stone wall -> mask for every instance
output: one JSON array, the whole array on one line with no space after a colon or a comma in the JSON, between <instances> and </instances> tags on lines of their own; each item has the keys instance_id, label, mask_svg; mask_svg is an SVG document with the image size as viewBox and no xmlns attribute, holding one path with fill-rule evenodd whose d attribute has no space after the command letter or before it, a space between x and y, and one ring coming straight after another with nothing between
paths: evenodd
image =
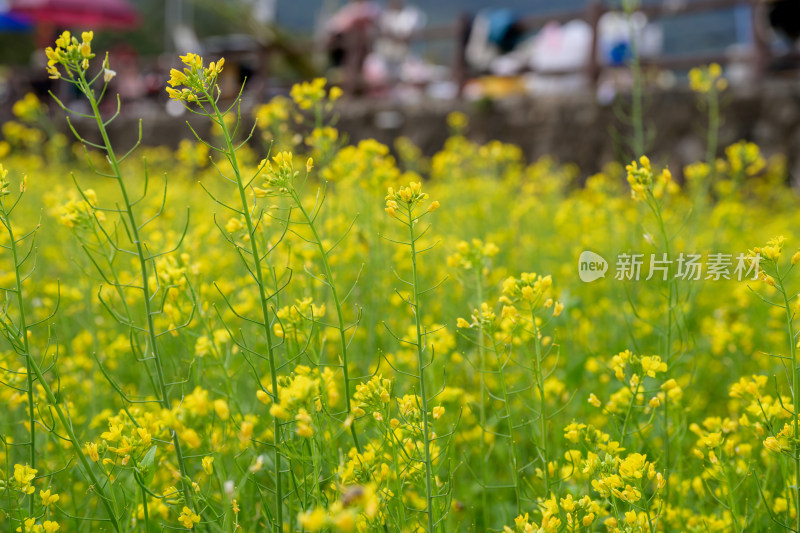
<instances>
[{"instance_id":1,"label":"stone wall","mask_svg":"<svg viewBox=\"0 0 800 533\"><path fill-rule=\"evenodd\" d=\"M593 174L610 160L629 161L631 157L629 138L632 132L623 117L629 105L621 95L615 104L601 105L588 94L556 97L530 98L497 102L484 106L464 104L456 107L470 116L469 137L481 143L494 139L519 145L530 160L549 154L560 161L576 163L584 175ZM766 155L784 154L792 177L800 175L800 82L776 81L760 87L738 88L727 91L722 97L722 120L719 143L720 153L727 145L742 139L757 143ZM672 169L681 169L685 165L705 158L707 115L698 108L697 95L687 89L650 93L645 98L645 116L647 135L647 153L656 161L669 163ZM343 108L339 125L354 141L372 137L389 144L398 135L408 136L428 155L441 148L447 133L446 116L455 107L445 103L429 102L401 108L375 103L369 105L353 103Z\"/></svg>"},{"instance_id":2,"label":"stone wall","mask_svg":"<svg viewBox=\"0 0 800 533\"><path fill-rule=\"evenodd\" d=\"M495 139L519 145L530 161L548 154L560 161L577 164L585 176L601 169L604 164L614 160L625 161L631 158L629 146L630 129L619 116L626 108L625 96L620 96L616 104L601 105L588 93L576 93L556 97L522 98L486 103L431 101L402 105L378 100L345 102L338 106L338 126L353 142L372 137L390 145L397 136L407 136L429 156L441 148L448 133L446 115L457 108L470 116L468 136L479 143ZM742 138L759 144L766 155L784 154L794 183L800 184L796 177L800 176L800 82L785 80L775 80L758 87L736 87L723 93L720 149ZM646 94L645 101L648 153L655 161L668 163L677 174L685 164L705 158L706 115L698 109L697 96L685 88ZM191 135L185 123L187 119L203 134L208 131L208 124L194 116L175 118L153 109L142 109L144 143L177 145L178 141ZM135 141L136 119L121 117L112 125L111 135L124 146ZM92 131L78 123L79 130Z\"/></svg>"}]
</instances>

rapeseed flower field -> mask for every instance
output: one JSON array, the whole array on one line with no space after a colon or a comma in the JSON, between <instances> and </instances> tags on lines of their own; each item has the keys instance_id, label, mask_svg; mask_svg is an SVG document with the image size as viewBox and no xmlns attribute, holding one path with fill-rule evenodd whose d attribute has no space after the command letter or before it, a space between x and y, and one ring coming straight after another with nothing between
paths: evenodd
<instances>
[{"instance_id":1,"label":"rapeseed flower field","mask_svg":"<svg viewBox=\"0 0 800 533\"><path fill-rule=\"evenodd\" d=\"M70 139L50 127L43 103L31 96L17 103L0 143L0 385L0 530L11 532L297 531L715 532L800 530L797 331L800 210L781 158L765 159L758 147L743 141L716 152L717 95L727 88L717 66L692 71L692 87L708 105L710 157L684 169L680 185L663 165L640 154L628 166L611 164L581 183L577 168L546 159L528 163L515 145L468 141L466 115L451 115L452 134L440 151L428 159L406 138L389 147L372 140L351 144L336 130L333 103L342 93L321 79L296 85L290 94L256 107L254 130L244 132L240 95L220 94L216 81L225 64L187 53L165 91L213 126L209 136L181 142L180 148L116 146L108 137L111 64L92 49L92 32L77 37L65 32L47 52L51 77L74 86L86 104L76 110L58 102L71 121L93 125L94 135Z\"/></svg>"}]
</instances>

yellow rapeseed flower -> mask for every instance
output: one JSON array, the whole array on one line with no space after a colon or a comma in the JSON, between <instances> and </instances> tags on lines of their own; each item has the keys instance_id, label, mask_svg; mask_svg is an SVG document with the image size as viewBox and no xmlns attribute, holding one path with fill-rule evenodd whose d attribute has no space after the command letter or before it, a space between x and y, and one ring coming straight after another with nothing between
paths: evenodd
<instances>
[{"instance_id":1,"label":"yellow rapeseed flower","mask_svg":"<svg viewBox=\"0 0 800 533\"><path fill-rule=\"evenodd\" d=\"M58 494L52 494L50 488L46 491L40 491L40 496L42 500L42 504L45 508L50 505L59 501L60 497Z\"/></svg>"},{"instance_id":2,"label":"yellow rapeseed flower","mask_svg":"<svg viewBox=\"0 0 800 533\"><path fill-rule=\"evenodd\" d=\"M327 517L324 509L319 508L298 514L298 521L303 529L313 533L319 531L325 527L327 521Z\"/></svg>"},{"instance_id":3,"label":"yellow rapeseed flower","mask_svg":"<svg viewBox=\"0 0 800 533\"><path fill-rule=\"evenodd\" d=\"M188 507L184 506L180 515L179 520L185 528L189 529L193 529L195 524L200 523L200 516Z\"/></svg>"},{"instance_id":4,"label":"yellow rapeseed flower","mask_svg":"<svg viewBox=\"0 0 800 533\"><path fill-rule=\"evenodd\" d=\"M214 458L211 456L207 456L202 458L202 467L205 473L209 475L213 474L213 466Z\"/></svg>"},{"instance_id":5,"label":"yellow rapeseed flower","mask_svg":"<svg viewBox=\"0 0 800 533\"><path fill-rule=\"evenodd\" d=\"M31 483L35 478L39 470L31 468L28 464L23 465L19 464L15 464L13 478L19 491L26 494L32 494L35 490Z\"/></svg>"}]
</instances>

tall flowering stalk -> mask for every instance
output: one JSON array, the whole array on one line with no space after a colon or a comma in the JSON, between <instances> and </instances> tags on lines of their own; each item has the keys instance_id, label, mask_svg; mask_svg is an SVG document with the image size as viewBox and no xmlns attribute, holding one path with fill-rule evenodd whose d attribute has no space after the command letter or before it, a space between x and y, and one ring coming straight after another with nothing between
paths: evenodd
<instances>
[{"instance_id":1,"label":"tall flowering stalk","mask_svg":"<svg viewBox=\"0 0 800 533\"><path fill-rule=\"evenodd\" d=\"M691 90L698 93L701 104L705 107L708 114L706 163L712 173L714 172L718 142L720 122L720 104L719 99L720 95L727 87L727 81L722 75L722 69L719 64L713 63L705 67L694 67L689 72L689 82Z\"/></svg>"},{"instance_id":2,"label":"tall flowering stalk","mask_svg":"<svg viewBox=\"0 0 800 533\"><path fill-rule=\"evenodd\" d=\"M456 252L447 259L448 265L465 271L463 280L466 284L470 281L467 276L472 273L476 300L479 306L484 306L484 297L485 277L489 270L490 259L499 253L499 248L492 242L483 243L480 239L474 239L470 242L462 241L458 243ZM488 346L484 344L484 328L488 323L484 320L478 320L473 323L478 330L478 339L477 343L478 353L479 392L480 396L478 409L479 421L481 428L481 435L479 449L479 456L481 483L484 488L481 492L481 508L478 516L479 524L483 526L487 523L488 493L489 480L488 475L488 462L486 446L487 424L487 394L486 377L488 372L486 351ZM501 353L495 349L495 358L500 359ZM490 344L493 339L489 338Z\"/></svg>"},{"instance_id":3,"label":"tall flowering stalk","mask_svg":"<svg viewBox=\"0 0 800 533\"><path fill-rule=\"evenodd\" d=\"M255 196L288 197L293 207L299 211L302 219L293 223L305 226L311 234L310 239L292 231L317 249L324 271L323 276L313 276L328 288L333 301L337 319L336 329L339 342L340 364L343 373L345 396L345 413L348 418L345 423L349 426L352 438L357 450L361 451L355 423L352 417L351 394L352 389L348 356L348 332L354 325L345 324L343 309L348 293L344 298L340 297L331 267L329 256L335 247L342 242L343 236L331 247L326 247L325 242L321 235L317 219L324 203L328 184L324 182L318 192L314 206L310 210L305 206L301 197L302 185L298 185L297 180L299 172L294 169L291 152L283 152L275 157L272 163L268 162L261 163L265 170L265 181L261 188L255 188ZM306 163L306 174L308 175L313 167L313 161L310 157Z\"/></svg>"},{"instance_id":4,"label":"tall flowering stalk","mask_svg":"<svg viewBox=\"0 0 800 533\"><path fill-rule=\"evenodd\" d=\"M103 61L101 67L93 77L89 75L90 62L95 56L91 48L93 32L83 32L80 40L65 31L56 41L55 48L49 47L46 52L50 77L70 83L88 102L91 113L85 113L69 108L53 95L60 107L68 113L68 123L74 134L87 150L87 160L95 173L116 182L122 201L120 207L102 208L97 205L95 197L79 187L79 191L86 204L91 224L102 233L102 250L95 252L101 255L109 248L112 253L134 257L139 266L139 284L120 284L113 267L113 258L105 255L111 270L110 275L98 264L90 247L83 245L84 251L105 280L116 289L124 308L122 313L115 312L101 295L101 301L115 321L131 330L131 350L145 366L154 389L158 404L165 410L172 409L172 404L164 368L166 358L159 343L159 337L187 326L192 317L183 325L170 327L167 331L158 331L154 317L164 310L158 308L157 294L160 290L169 291L171 287L160 287L156 259L175 251L153 252L143 237L142 230L163 212L163 202L157 214L143 221L136 209L137 204L145 197L149 178L145 172L144 192L137 200L130 190L120 166L138 146L141 139L124 155L118 156L109 138L107 126L119 115L120 103L117 97L117 112L108 118L104 118L100 110L100 105L106 95L109 83L115 74L110 68L107 56ZM176 431L171 427L169 431L180 474L183 497L186 505L192 505L193 493L187 472L181 443ZM83 138L72 126L69 116L76 116L95 122L102 143L94 143ZM116 230L110 233L102 227L105 212L116 213L133 249L129 249L120 243ZM138 325L125 296L125 289L141 292L144 325ZM102 172L95 167L86 147L90 147L103 153L111 172ZM146 339L143 347L135 336L141 332ZM151 276L157 281L155 289L151 288ZM185 235L185 229L175 248L179 246ZM122 399L129 403L133 401L122 394ZM142 485L142 493L148 490Z\"/></svg>"},{"instance_id":5,"label":"tall flowering stalk","mask_svg":"<svg viewBox=\"0 0 800 533\"><path fill-rule=\"evenodd\" d=\"M274 247L264 246L263 251L257 231L264 215L263 211L258 211L257 197L262 195L255 192L251 184L259 175L268 162L264 161L252 177L245 177L237 152L243 144L236 144L235 139L239 124L238 106L241 102L238 96L226 110L220 107L221 90L217 84L217 78L224 66L224 58L205 66L202 58L190 53L180 57L185 66L183 70L172 69L167 92L170 98L183 103L191 112L207 117L218 127L222 134L223 142L222 146L215 146L204 140L192 129L197 139L216 152L222 154L229 164L233 175L228 176L214 163L220 175L235 186L241 204L237 207L229 206L211 195L218 204L235 213L244 220L247 238L247 247L231 241L253 277L257 288L260 316L256 322L263 335L263 340L266 345L271 385L267 392L274 407L279 404L278 360L277 347L273 340L273 328L275 313L270 310L270 301L280 290L269 291L265 278L266 258ZM274 440L272 447L275 472L274 506L275 516L271 526L274 532L282 531L284 520L283 505L284 495L283 462L280 448L282 431L282 420L273 411L273 424ZM291 166L291 158L276 160L279 169L284 169ZM237 121L232 129L227 119L237 107ZM241 343L243 351L264 357Z\"/></svg>"},{"instance_id":6,"label":"tall flowering stalk","mask_svg":"<svg viewBox=\"0 0 800 533\"><path fill-rule=\"evenodd\" d=\"M633 81L631 88L632 107L630 118L633 129L632 149L634 154L642 154L645 149L646 137L644 119L644 89L645 81L642 72L638 39L638 29L633 19L633 15L639 8L640 0L622 0L622 7L627 19L628 29L628 37L630 48L630 68Z\"/></svg>"},{"instance_id":7,"label":"tall flowering stalk","mask_svg":"<svg viewBox=\"0 0 800 533\"><path fill-rule=\"evenodd\" d=\"M497 417L504 420L507 434L503 436L509 439L510 463L510 469L512 476L512 485L515 495L516 511L518 515L522 513L522 491L521 472L518 448L513 415L511 407L512 396L520 391L510 391L506 381L509 364L512 360L512 352L509 346L511 342L511 335L508 331L504 331L498 326L496 312L484 301L479 309L474 309L469 321L459 317L457 324L459 328L477 329L477 338L474 342L478 344L480 356L484 356L487 349L495 356L501 391L499 396L492 398L503 403L503 414ZM482 508L479 515L484 528L490 527L486 524L488 495L482 495ZM481 486L483 494L496 487L490 486L485 474L486 468L481 469ZM481 463L487 463L489 458L484 456L484 446L481 446ZM481 440L485 440L486 428L482 425ZM482 367L481 372L483 374L489 371ZM483 378L480 385L485 386Z\"/></svg>"},{"instance_id":8,"label":"tall flowering stalk","mask_svg":"<svg viewBox=\"0 0 800 533\"><path fill-rule=\"evenodd\" d=\"M791 419L779 431L767 418L766 425L770 431L763 443L768 450L781 454L789 458L792 463L795 482L789 486L794 498L794 525L790 526L775 519L782 526L792 531L800 531L800 483L796 482L800 479L800 415L797 410L800 405L800 381L797 348L797 333L794 323L799 304L791 302L799 297L797 292L790 292L787 286L787 278L796 265L800 262L800 250L791 257L789 265L781 265L781 258L786 239L782 236L771 239L765 246L755 248L749 252L750 262L758 271L758 277L767 285L776 289L779 300L774 302L762 296L763 300L770 305L783 309L789 352L789 356L779 356L782 360L791 394L792 405L791 409L781 404L782 409L787 411ZM776 391L779 397L781 392Z\"/></svg>"},{"instance_id":9,"label":"tall flowering stalk","mask_svg":"<svg viewBox=\"0 0 800 533\"><path fill-rule=\"evenodd\" d=\"M552 370L545 370L544 365L548 352L543 340L542 328L548 324L542 315L544 310L552 308L552 318L558 317L564 309L563 303L557 302L550 296L553 278L549 275L542 276L535 273L522 273L519 278L507 278L503 285L503 296L500 301L506 305L503 314L522 324L523 330L527 321L531 329L526 331L531 340L533 356L529 370L537 392L540 409L538 415L539 431L537 446L541 462L543 485L543 498L549 498L552 482L549 471L551 455L549 447L548 428L551 416L548 412L545 383ZM518 306L526 310L528 317L523 318ZM536 442L535 430L532 430L534 442Z\"/></svg>"},{"instance_id":10,"label":"tall flowering stalk","mask_svg":"<svg viewBox=\"0 0 800 533\"><path fill-rule=\"evenodd\" d=\"M264 186L272 194L289 197L293 206L300 212L301 220L294 223L307 227L311 235L311 239L298 235L302 239L317 248L323 268L323 276L312 276L327 287L334 305L337 319L336 327L339 341L339 365L342 369L345 394L345 412L353 441L357 451L362 451L358 437L351 399L353 387L353 379L350 374L349 345L352 338L348 339L348 331L357 327L359 320L352 324L345 324L343 307L356 286L351 287L346 293L341 292L335 281L330 259L333 250L339 246L355 224L355 218L343 235L338 238L332 246L326 247L327 240L322 236L322 225L318 221L328 193L328 181L333 173L336 178L343 178L328 170L320 175L322 183L318 189L313 206L309 209L303 202L303 190L314 164L313 160L310 156L306 163L306 179L299 183L296 173L284 180L285 186L276 188L270 186L269 180L275 180L276 176L270 176ZM310 112L313 117L313 129L305 140L313 155L318 158L324 167L334 155L337 142L338 133L332 126L325 126L326 116L332 121L331 115L334 103L343 95L340 87L333 86L326 90L327 79L316 78L309 82L303 82L293 85L290 93L292 99L300 110ZM298 116L297 120L302 120L302 116Z\"/></svg>"},{"instance_id":11,"label":"tall flowering stalk","mask_svg":"<svg viewBox=\"0 0 800 533\"><path fill-rule=\"evenodd\" d=\"M36 470L36 427L34 391L35 373L33 369L35 362L31 354L29 329L22 286L23 278L20 270L33 254L33 241L29 250L23 255L19 246L28 238L35 235L38 226L29 233L21 236L15 234L9 217L25 191L27 176L21 181L18 196L8 207L6 203L6 197L10 197L9 184L7 177L8 172L0 164L0 222L6 229L8 240L8 246L2 246L11 252L12 267L15 275L15 285L13 289L6 291L16 295L17 315L16 321L10 317L7 311L3 310L0 316L0 327L15 351L26 360L26 392L28 408L29 439L27 443L29 453L28 458L30 468ZM29 513L34 514L34 495L29 495Z\"/></svg>"},{"instance_id":12,"label":"tall flowering stalk","mask_svg":"<svg viewBox=\"0 0 800 533\"><path fill-rule=\"evenodd\" d=\"M27 177L23 177L16 198L12 196L7 170L0 163L0 224L7 234L7 244L0 244L1 249L11 254L14 288L0 288L0 292L15 299L16 315L12 317L7 306L0 306L0 331L15 352L25 360L27 373L27 395L30 420L29 463L24 470L36 474L36 450L35 427L39 423L35 418L34 383L40 386L51 409L55 412L80 463L82 468L98 495L113 528L116 532L122 531L112 497L100 482L88 457L73 427L72 418L63 399L60 402L45 376L46 371L33 355L30 340L33 328L48 322L55 316L55 309L51 315L35 321L29 321L24 294L24 282L33 274L35 251L33 242L40 225L25 233L17 233L12 222L12 215L27 189ZM29 495L28 516L34 516L35 492L31 485L25 492ZM48 336L48 347L54 339Z\"/></svg>"},{"instance_id":13,"label":"tall flowering stalk","mask_svg":"<svg viewBox=\"0 0 800 533\"><path fill-rule=\"evenodd\" d=\"M396 191L390 187L385 198L386 204L385 211L408 229L408 241L391 241L409 248L411 263L411 274L412 278L408 284L412 293L409 298L401 296L410 307L414 317L415 336L413 344L417 353L417 370L413 377L417 382L422 420L422 438L424 449L426 515L427 521L427 531L434 532L444 517L440 518L435 500L439 495L435 488L436 483L433 468L432 446L434 439L431 434L430 423L428 383L426 379L426 369L433 363L433 356L426 362L426 353L429 348L427 337L429 333L423 323L423 315L421 296L434 288L422 289L420 282L418 268L419 255L429 249L418 250L418 243L427 230L419 231L417 227L422 219L439 207L439 201L427 202L428 194L421 191L421 183L417 182Z\"/></svg>"},{"instance_id":14,"label":"tall flowering stalk","mask_svg":"<svg viewBox=\"0 0 800 533\"><path fill-rule=\"evenodd\" d=\"M720 171L717 160L717 153L719 140L720 118L720 95L727 87L727 80L723 77L720 65L713 63L707 66L691 68L688 75L690 89L697 94L700 110L706 113L708 118L706 137L706 156L704 162L691 165L685 171L686 178L693 188L693 201L699 214L696 218L697 224L702 223L702 213L712 199L708 197Z\"/></svg>"},{"instance_id":15,"label":"tall flowering stalk","mask_svg":"<svg viewBox=\"0 0 800 533\"><path fill-rule=\"evenodd\" d=\"M665 388L671 385L670 371L674 359L677 355L673 347L675 332L679 325L681 303L677 279L670 262L668 262L666 272L667 284L665 324L661 338L661 357L665 365L662 380L662 390L665 390L661 407L662 416L661 420L663 439L664 469L666 473L666 485L664 493L664 501L669 505L670 497L670 488L669 479L672 472L674 459L671 439L672 415L670 408L670 395ZM643 155L639 159L626 166L627 180L631 187L631 195L634 200L643 202L651 212L657 224L664 251L663 257L669 261L671 250L670 244L671 239L666 227L664 213L664 198L667 193L676 191L677 187L668 168L664 168L660 173L655 173L648 157ZM621 437L621 444L625 444L628 420L626 416ZM639 383L635 385L638 392Z\"/></svg>"}]
</instances>

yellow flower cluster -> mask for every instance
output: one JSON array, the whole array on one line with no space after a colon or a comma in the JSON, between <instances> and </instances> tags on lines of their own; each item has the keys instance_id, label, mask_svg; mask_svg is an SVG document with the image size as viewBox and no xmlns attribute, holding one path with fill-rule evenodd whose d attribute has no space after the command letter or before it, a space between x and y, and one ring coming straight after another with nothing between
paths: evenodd
<instances>
[{"instance_id":1,"label":"yellow flower cluster","mask_svg":"<svg viewBox=\"0 0 800 533\"><path fill-rule=\"evenodd\" d=\"M394 218L397 218L398 210L402 210L411 219L415 218L414 214L416 209L422 202L428 198L428 194L422 192L422 184L419 182L412 182L408 187L402 186L397 192L390 186L385 199L386 204L385 211ZM434 200L429 205L426 211L427 213L434 211L440 207L439 201Z\"/></svg>"},{"instance_id":2,"label":"yellow flower cluster","mask_svg":"<svg viewBox=\"0 0 800 533\"><path fill-rule=\"evenodd\" d=\"M689 81L691 90L700 93L708 93L712 91L721 92L727 88L727 81L722 75L722 69L720 65L716 63L712 63L707 66L692 68L689 72Z\"/></svg>"},{"instance_id":3,"label":"yellow flower cluster","mask_svg":"<svg viewBox=\"0 0 800 533\"><path fill-rule=\"evenodd\" d=\"M272 157L272 160L262 160L259 166L260 172L265 174L262 188L254 187L255 197L279 196L287 193L294 188L294 181L300 172L294 169L292 152L281 152ZM309 173L313 167L313 158L308 158L306 162L306 172Z\"/></svg>"},{"instance_id":4,"label":"yellow flower cluster","mask_svg":"<svg viewBox=\"0 0 800 533\"><path fill-rule=\"evenodd\" d=\"M71 198L64 204L60 207L60 220L62 224L71 229L88 229L94 226L95 222L101 223L105 221L105 214L101 211L94 210L93 207L97 205L98 198L94 189L85 189L80 196L74 193L70 194Z\"/></svg>"},{"instance_id":5,"label":"yellow flower cluster","mask_svg":"<svg viewBox=\"0 0 800 533\"><path fill-rule=\"evenodd\" d=\"M755 176L764 170L767 165L766 161L761 153L759 148L755 143L743 141L740 141L725 148L725 152L727 159L727 165L731 173L737 174L742 173L748 176Z\"/></svg>"},{"instance_id":6,"label":"yellow flower cluster","mask_svg":"<svg viewBox=\"0 0 800 533\"><path fill-rule=\"evenodd\" d=\"M321 391L325 390L329 406L334 406L338 403L339 393L333 381L334 373L329 367L321 371L319 367L312 368L304 365L298 365L290 376L282 377L279 381L279 387L276 402L271 405L269 412L271 416L284 421L294 420L296 424L296 433L303 438L310 438L315 432L315 424L312 414L321 411L323 407ZM266 404L270 403L271 387L267 387L268 394L260 390L258 396L259 400Z\"/></svg>"},{"instance_id":7,"label":"yellow flower cluster","mask_svg":"<svg viewBox=\"0 0 800 533\"><path fill-rule=\"evenodd\" d=\"M197 142L193 142L187 139L182 139L179 144L178 149L175 154L176 158L181 162L199 168L205 168L209 163L209 149L207 145Z\"/></svg>"},{"instance_id":8,"label":"yellow flower cluster","mask_svg":"<svg viewBox=\"0 0 800 533\"><path fill-rule=\"evenodd\" d=\"M108 429L100 435L101 443L91 443L87 444L88 455L97 462L102 456L102 462L109 470L117 466L127 466L133 459L137 461L149 451L155 440L166 436L161 417L154 412L136 410L137 417L135 425L125 412L107 418Z\"/></svg>"},{"instance_id":9,"label":"yellow flower cluster","mask_svg":"<svg viewBox=\"0 0 800 533\"><path fill-rule=\"evenodd\" d=\"M353 398L355 405L353 412L354 416L363 416L369 412L377 420L383 420L383 414L387 405L390 402L392 385L391 380L383 378L381 375L376 375L367 382L363 383L357 385Z\"/></svg>"},{"instance_id":10,"label":"yellow flower cluster","mask_svg":"<svg viewBox=\"0 0 800 533\"><path fill-rule=\"evenodd\" d=\"M448 114L446 118L447 124L454 132L459 133L463 133L466 129L468 125L469 121L468 116L464 113L460 111L453 111Z\"/></svg>"},{"instance_id":11,"label":"yellow flower cluster","mask_svg":"<svg viewBox=\"0 0 800 533\"><path fill-rule=\"evenodd\" d=\"M336 152L329 164L321 170L321 177L330 182L356 183L365 189L371 191L380 188L385 188L401 179L401 172L397 167L395 159L390 153L389 147L373 139L361 140L357 145L346 146ZM334 131L319 131L318 136L333 137ZM418 175L414 179L419 180Z\"/></svg>"},{"instance_id":12,"label":"yellow flower cluster","mask_svg":"<svg viewBox=\"0 0 800 533\"><path fill-rule=\"evenodd\" d=\"M342 91L338 86L331 87L327 94L325 88L327 81L325 78L316 78L309 82L302 82L294 85L289 93L291 97L300 109L307 110L313 108L327 97L330 102L334 102L342 96Z\"/></svg>"},{"instance_id":13,"label":"yellow flower cluster","mask_svg":"<svg viewBox=\"0 0 800 533\"><path fill-rule=\"evenodd\" d=\"M496 315L488 303L484 302L481 305L480 309L475 309L471 316L471 322L459 317L457 320L457 328L469 328L481 326L485 328L489 328L493 325L496 318ZM509 313L505 310L510 308L508 306L504 308L504 312Z\"/></svg>"},{"instance_id":14,"label":"yellow flower cluster","mask_svg":"<svg viewBox=\"0 0 800 533\"><path fill-rule=\"evenodd\" d=\"M182 510L179 518L179 522L187 529L193 529L196 524L200 523L200 516L187 506L184 506Z\"/></svg>"},{"instance_id":15,"label":"yellow flower cluster","mask_svg":"<svg viewBox=\"0 0 800 533\"><path fill-rule=\"evenodd\" d=\"M660 173L655 174L651 166L649 158L643 155L639 158L638 165L637 161L633 161L625 167L627 174L627 180L631 188L631 196L634 200L643 201L647 201L651 197L657 199L661 198L665 192L674 193L678 187L672 179L672 175L668 168L664 168Z\"/></svg>"},{"instance_id":16,"label":"yellow flower cluster","mask_svg":"<svg viewBox=\"0 0 800 533\"><path fill-rule=\"evenodd\" d=\"M326 313L326 309L325 304L317 305L310 299L312 298L308 297L301 300L296 300L294 305L282 307L277 311L276 315L279 320L273 327L275 333L278 337L283 338L287 336L295 336L303 332L316 320L322 319Z\"/></svg>"},{"instance_id":17,"label":"yellow flower cluster","mask_svg":"<svg viewBox=\"0 0 800 533\"><path fill-rule=\"evenodd\" d=\"M780 281L781 273L780 259L783 253L783 249L786 241L785 237L781 235L773 238L768 241L766 245L760 247L756 247L748 251L748 258L752 268L758 268L758 279L762 280L766 285L773 287ZM796 251L792 256L789 262L792 268L800 261L800 251Z\"/></svg>"},{"instance_id":18,"label":"yellow flower cluster","mask_svg":"<svg viewBox=\"0 0 800 533\"><path fill-rule=\"evenodd\" d=\"M33 93L26 93L23 99L16 101L12 107L12 113L20 120L28 123L32 123L39 119L44 113L46 109L45 107Z\"/></svg>"},{"instance_id":19,"label":"yellow flower cluster","mask_svg":"<svg viewBox=\"0 0 800 533\"><path fill-rule=\"evenodd\" d=\"M51 47L46 48L45 52L47 57L47 70L51 79L57 79L63 77L57 66L62 66L67 76L72 80L76 75L81 78L89 67L89 60L95 57L90 46L94 36L92 31L82 32L80 41L68 31L64 31L55 42L55 48Z\"/></svg>"},{"instance_id":20,"label":"yellow flower cluster","mask_svg":"<svg viewBox=\"0 0 800 533\"><path fill-rule=\"evenodd\" d=\"M496 244L489 242L485 243L479 239L473 239L470 241L460 241L456 246L456 252L447 258L447 265L453 268L460 268L466 270L478 269L485 270L487 267L485 263L489 259L494 257L499 253L500 249Z\"/></svg>"},{"instance_id":21,"label":"yellow flower cluster","mask_svg":"<svg viewBox=\"0 0 800 533\"><path fill-rule=\"evenodd\" d=\"M23 525L14 530L20 533L57 533L60 529L60 524L54 521L48 520L43 521L41 524L37 524L35 518L28 518L23 521Z\"/></svg>"},{"instance_id":22,"label":"yellow flower cluster","mask_svg":"<svg viewBox=\"0 0 800 533\"><path fill-rule=\"evenodd\" d=\"M353 485L341 488L341 498L327 508L319 507L299 513L298 518L301 527L306 531L313 533L327 529L344 533L356 531L368 531L370 522L378 516L380 505L380 498L374 484L368 483L364 485Z\"/></svg>"},{"instance_id":23,"label":"yellow flower cluster","mask_svg":"<svg viewBox=\"0 0 800 533\"><path fill-rule=\"evenodd\" d=\"M39 470L31 468L28 464L23 465L15 464L14 469L13 479L16 489L22 493L27 494L33 494L35 488L32 484L32 482L35 478Z\"/></svg>"},{"instance_id":24,"label":"yellow flower cluster","mask_svg":"<svg viewBox=\"0 0 800 533\"><path fill-rule=\"evenodd\" d=\"M291 115L291 101L284 96L278 95L266 103L258 106L253 110L253 115L257 122L266 127L274 125L279 125L288 121Z\"/></svg>"},{"instance_id":25,"label":"yellow flower cluster","mask_svg":"<svg viewBox=\"0 0 800 533\"><path fill-rule=\"evenodd\" d=\"M1 198L10 194L9 188L10 184L7 179L8 175L8 170L0 163L0 200Z\"/></svg>"},{"instance_id":26,"label":"yellow flower cluster","mask_svg":"<svg viewBox=\"0 0 800 533\"><path fill-rule=\"evenodd\" d=\"M575 444L579 444L588 446L589 450L596 449L610 455L616 455L624 451L619 442L612 439L611 435L600 430L590 424L573 422L563 427L564 438L569 442ZM597 456L592 452L587 458L585 467L586 473L594 472L596 465L592 458Z\"/></svg>"},{"instance_id":27,"label":"yellow flower cluster","mask_svg":"<svg viewBox=\"0 0 800 533\"><path fill-rule=\"evenodd\" d=\"M170 98L176 100L184 102L205 102L212 98L217 79L222 70L225 61L222 57L216 62L211 62L206 68L203 58L194 53L189 53L179 58L185 66L182 71L173 68L170 72L169 86L166 90Z\"/></svg>"},{"instance_id":28,"label":"yellow flower cluster","mask_svg":"<svg viewBox=\"0 0 800 533\"><path fill-rule=\"evenodd\" d=\"M604 512L600 504L589 496L585 495L576 499L571 493L561 498L554 496L539 502L539 510L542 520L538 522L531 520L528 512L515 517L514 527L504 526L503 533L539 533L563 531L566 525L566 531L578 531L591 526L596 522L596 518Z\"/></svg>"},{"instance_id":29,"label":"yellow flower cluster","mask_svg":"<svg viewBox=\"0 0 800 533\"><path fill-rule=\"evenodd\" d=\"M541 276L535 273L522 273L519 278L509 277L503 283L503 295L499 300L509 308L503 310L504 316L517 314L510 307L522 303L533 310L540 306L546 309L553 308L552 317L558 317L564 309L564 304L555 300L551 297L552 281L552 275Z\"/></svg>"},{"instance_id":30,"label":"yellow flower cluster","mask_svg":"<svg viewBox=\"0 0 800 533\"><path fill-rule=\"evenodd\" d=\"M647 461L647 456L639 453L632 453L623 457L609 457L600 465L600 475L592 481L592 488L604 497L612 497L629 504L638 504L645 496L644 491L647 490L648 484L652 484L651 489L658 491L666 485L666 480L662 474L656 471L654 463Z\"/></svg>"}]
</instances>

